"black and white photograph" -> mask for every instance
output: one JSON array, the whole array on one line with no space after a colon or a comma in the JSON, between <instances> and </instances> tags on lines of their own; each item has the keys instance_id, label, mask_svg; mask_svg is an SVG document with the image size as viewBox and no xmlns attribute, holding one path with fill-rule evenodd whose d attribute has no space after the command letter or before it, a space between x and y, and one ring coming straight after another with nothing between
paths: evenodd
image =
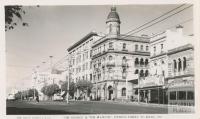
<instances>
[{"instance_id":1,"label":"black and white photograph","mask_svg":"<svg viewBox=\"0 0 200 119\"><path fill-rule=\"evenodd\" d=\"M194 4L186 3L179 4L122 4L92 5L39 5L8 4L4 5L5 35L6 96L6 115L85 115L91 115L88 119L91 118L96 119L92 115L107 115L107 116L98 118L110 118L109 115L130 115L133 117L126 117L136 119L141 114L155 114L149 119L154 119L156 114L162 115L169 114L183 114L188 115L197 113L196 109L195 96L198 94L195 90L195 51L195 40Z\"/></svg>"}]
</instances>

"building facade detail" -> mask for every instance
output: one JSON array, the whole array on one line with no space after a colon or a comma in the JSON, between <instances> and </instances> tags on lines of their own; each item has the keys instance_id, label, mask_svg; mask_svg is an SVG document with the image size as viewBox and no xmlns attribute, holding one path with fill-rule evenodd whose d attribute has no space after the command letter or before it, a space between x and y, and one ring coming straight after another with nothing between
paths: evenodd
<instances>
[{"instance_id":1,"label":"building facade detail","mask_svg":"<svg viewBox=\"0 0 200 119\"><path fill-rule=\"evenodd\" d=\"M139 36L131 36L120 34L120 18L117 12L116 7L112 7L106 21L106 35L100 36L96 33L92 32L87 35L68 49L71 59L68 64L71 64L72 74L72 79L75 83L79 80L87 80L93 82L92 99L101 100L120 100L144 102L148 103L171 104L190 105L194 105L194 77L193 50L194 52L192 37L183 35L182 31L183 27L177 27L175 31L166 30L152 37L149 37L145 35Z\"/></svg>"}]
</instances>

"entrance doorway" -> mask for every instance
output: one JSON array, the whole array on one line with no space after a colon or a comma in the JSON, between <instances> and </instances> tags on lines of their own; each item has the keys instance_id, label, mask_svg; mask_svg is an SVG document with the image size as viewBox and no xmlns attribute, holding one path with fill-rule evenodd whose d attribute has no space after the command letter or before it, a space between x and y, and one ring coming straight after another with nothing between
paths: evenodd
<instances>
[{"instance_id":1,"label":"entrance doorway","mask_svg":"<svg viewBox=\"0 0 200 119\"><path fill-rule=\"evenodd\" d=\"M109 86L108 89L108 100L112 100L113 94L113 90L112 86Z\"/></svg>"}]
</instances>

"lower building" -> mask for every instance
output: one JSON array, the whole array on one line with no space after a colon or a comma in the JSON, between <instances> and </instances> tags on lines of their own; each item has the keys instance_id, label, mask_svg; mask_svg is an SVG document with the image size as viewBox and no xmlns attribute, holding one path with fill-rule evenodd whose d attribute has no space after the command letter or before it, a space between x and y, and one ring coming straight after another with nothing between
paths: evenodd
<instances>
[{"instance_id":1,"label":"lower building","mask_svg":"<svg viewBox=\"0 0 200 119\"><path fill-rule=\"evenodd\" d=\"M189 44L169 50L168 54L169 60L169 76L167 79L167 84L166 84L168 95L167 94L169 104L177 105L181 105L194 106L194 64L194 57L193 52L194 54L194 49L192 45L190 44Z\"/></svg>"}]
</instances>

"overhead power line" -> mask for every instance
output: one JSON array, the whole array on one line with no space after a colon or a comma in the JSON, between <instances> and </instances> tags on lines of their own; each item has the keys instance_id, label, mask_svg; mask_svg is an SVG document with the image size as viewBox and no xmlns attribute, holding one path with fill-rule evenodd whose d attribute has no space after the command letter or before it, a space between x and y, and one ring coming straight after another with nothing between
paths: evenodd
<instances>
[{"instance_id":1,"label":"overhead power line","mask_svg":"<svg viewBox=\"0 0 200 119\"><path fill-rule=\"evenodd\" d=\"M134 30L131 30L125 34L128 34L140 28L141 28L146 25L164 16L172 12L177 9L178 9L186 4L183 4L169 11L154 19L150 21L145 23L145 24L142 25L133 29Z\"/></svg>"},{"instance_id":2,"label":"overhead power line","mask_svg":"<svg viewBox=\"0 0 200 119\"><path fill-rule=\"evenodd\" d=\"M130 34L131 35L132 35L139 32L152 26L167 19L185 10L193 6L194 5L191 5L185 8L180 10L181 11L175 12L175 13L168 16L152 24L141 29L140 30ZM124 38L128 37L126 36L124 37L122 38Z\"/></svg>"}]
</instances>

